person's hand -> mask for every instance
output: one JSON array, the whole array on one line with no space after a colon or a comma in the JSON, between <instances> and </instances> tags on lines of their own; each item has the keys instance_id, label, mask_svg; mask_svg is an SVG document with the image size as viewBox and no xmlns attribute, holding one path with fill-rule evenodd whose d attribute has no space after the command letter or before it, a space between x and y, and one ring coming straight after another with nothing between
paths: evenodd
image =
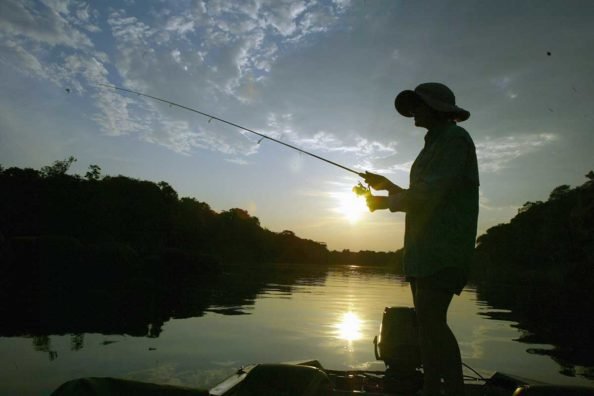
<instances>
[{"instance_id":1,"label":"person's hand","mask_svg":"<svg viewBox=\"0 0 594 396\"><path fill-rule=\"evenodd\" d=\"M403 189L390 181L390 180L383 176L369 172L361 173L360 172L359 176L363 177L366 183L376 190L386 190L392 193L396 193L402 191Z\"/></svg>"},{"instance_id":2,"label":"person's hand","mask_svg":"<svg viewBox=\"0 0 594 396\"><path fill-rule=\"evenodd\" d=\"M386 196L376 196L369 194L366 199L366 202L369 209L372 212L379 209L388 209L389 207L389 198Z\"/></svg>"}]
</instances>

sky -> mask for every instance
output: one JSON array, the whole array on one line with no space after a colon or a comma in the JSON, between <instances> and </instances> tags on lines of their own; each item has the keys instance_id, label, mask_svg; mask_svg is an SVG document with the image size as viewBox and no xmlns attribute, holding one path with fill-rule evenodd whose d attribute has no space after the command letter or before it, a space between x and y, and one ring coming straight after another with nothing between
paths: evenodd
<instances>
[{"instance_id":1,"label":"sky","mask_svg":"<svg viewBox=\"0 0 594 396\"><path fill-rule=\"evenodd\" d=\"M394 111L393 100L399 92L433 80L447 84L455 94L458 105L472 112L469 120L459 124L470 132L476 145L481 179L479 235L494 225L509 222L526 201L546 200L552 189L562 184L581 185L594 167L594 53L594 1L524 1L270 0L215 1L153 0L95 1L67 0L1 0L0 13L0 164L5 168L12 166L38 168L73 155L77 160L70 172L83 175L91 164L100 165L103 175L122 175L145 180L166 181L183 197L193 197L219 211L244 208L270 231L292 230L300 237L326 243L330 249L392 251L403 247L404 213L369 212L350 190L361 180L355 174L231 126L158 102L97 85L111 84L146 93L206 112L301 148L355 170L380 173L406 188L411 164L423 146L425 131Z\"/></svg>"}]
</instances>

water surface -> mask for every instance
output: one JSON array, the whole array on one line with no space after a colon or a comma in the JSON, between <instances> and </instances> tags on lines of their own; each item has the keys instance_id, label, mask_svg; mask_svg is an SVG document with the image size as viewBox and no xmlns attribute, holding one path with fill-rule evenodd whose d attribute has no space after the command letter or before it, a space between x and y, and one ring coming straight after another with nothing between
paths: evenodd
<instances>
[{"instance_id":1,"label":"water surface","mask_svg":"<svg viewBox=\"0 0 594 396\"><path fill-rule=\"evenodd\" d=\"M326 368L339 369L352 368L382 370L384 364L375 360L372 340L378 332L384 306L411 306L411 297L408 285L399 278L382 270L349 266L295 273L294 268L249 270L238 273L231 271L223 275L224 280L215 286L215 298L211 295L202 316L165 320L153 337L95 333L6 337L0 338L0 394L45 395L67 380L85 376L109 376L161 383L201 387L209 387L239 367L250 363L318 359ZM474 288L468 287L453 301L449 316L451 326L459 341L464 362L486 375L501 371L548 382L567 384L594 384L582 376L567 376L567 369L546 355L530 353L535 350L552 349L550 345L520 343L516 340L525 335L513 321L503 319L507 311L500 311L478 300ZM99 314L89 307L88 315Z\"/></svg>"}]
</instances>

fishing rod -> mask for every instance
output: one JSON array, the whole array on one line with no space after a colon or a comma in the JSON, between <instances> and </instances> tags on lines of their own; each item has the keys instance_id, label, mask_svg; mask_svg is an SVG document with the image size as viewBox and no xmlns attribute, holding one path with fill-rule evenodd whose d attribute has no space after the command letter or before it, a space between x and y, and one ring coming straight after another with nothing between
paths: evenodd
<instances>
[{"instance_id":1,"label":"fishing rod","mask_svg":"<svg viewBox=\"0 0 594 396\"><path fill-rule=\"evenodd\" d=\"M325 162L362 177L364 177L364 173L358 172L352 169L312 153L295 146L271 137L240 125L190 107L186 106L161 98L144 93L109 84L97 83L97 85L145 97L173 106L190 111L209 118L209 121L213 119L240 129L255 134L263 139L266 139L285 146Z\"/></svg>"}]
</instances>

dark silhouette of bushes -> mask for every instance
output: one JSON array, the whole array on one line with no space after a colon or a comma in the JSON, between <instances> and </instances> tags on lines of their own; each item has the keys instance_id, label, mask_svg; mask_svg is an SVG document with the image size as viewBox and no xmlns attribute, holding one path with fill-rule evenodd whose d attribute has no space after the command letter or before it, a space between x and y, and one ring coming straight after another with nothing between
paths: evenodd
<instances>
[{"instance_id":1,"label":"dark silhouette of bushes","mask_svg":"<svg viewBox=\"0 0 594 396\"><path fill-rule=\"evenodd\" d=\"M329 258L329 262L335 264L363 265L366 266L387 266L394 272L397 274L402 274L402 249L392 252L383 252L367 251L353 252L347 249L348 250L336 251L331 251Z\"/></svg>"},{"instance_id":2,"label":"dark silhouette of bushes","mask_svg":"<svg viewBox=\"0 0 594 396\"><path fill-rule=\"evenodd\" d=\"M594 340L591 336L594 332L594 293L594 192L594 172L589 172L586 183L575 188L565 185L554 188L546 202L527 202L509 224L501 224L491 228L477 239L475 272L473 276L476 281L479 298L498 308L510 309L520 328L527 330L524 339L531 342L549 343L557 346L556 351L545 353L559 357L573 356L572 361L565 364L581 364L594 365Z\"/></svg>"},{"instance_id":3,"label":"dark silhouette of bushes","mask_svg":"<svg viewBox=\"0 0 594 396\"><path fill-rule=\"evenodd\" d=\"M263 228L258 219L242 209L236 208L217 213L207 204L192 198L180 198L173 188L165 182L154 183L121 176L101 176L99 166L92 165L84 178L66 173L75 159L71 157L38 171L31 169L10 168L0 171L0 189L5 192L0 199L0 231L8 241L17 237L57 235L74 238L85 244L116 243L129 246L143 258L158 256L169 249L176 249L194 257L193 262L199 263L198 255L204 255L206 266L212 265L212 256L227 261L311 262L326 263L328 251L325 244L300 238L289 232L275 233Z\"/></svg>"}]
</instances>

